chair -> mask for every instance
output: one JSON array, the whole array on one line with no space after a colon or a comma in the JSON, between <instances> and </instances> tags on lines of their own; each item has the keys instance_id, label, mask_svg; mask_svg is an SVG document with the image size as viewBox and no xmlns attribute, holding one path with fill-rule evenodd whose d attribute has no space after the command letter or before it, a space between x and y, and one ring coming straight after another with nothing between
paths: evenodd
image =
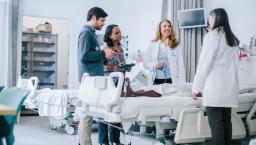
<instances>
[{"instance_id":1,"label":"chair","mask_svg":"<svg viewBox=\"0 0 256 145\"><path fill-rule=\"evenodd\" d=\"M6 142L7 145L13 145L14 143L14 138L13 131L14 125L16 121L17 115L21 110L23 102L25 99L25 98L29 92L29 91L25 89L22 89L14 87L13 88L7 89L3 91L0 95L0 104L6 105L17 109L17 111L16 115L9 115L3 116L7 123L8 127L10 130L10 134L2 137L5 138Z\"/></svg>"}]
</instances>

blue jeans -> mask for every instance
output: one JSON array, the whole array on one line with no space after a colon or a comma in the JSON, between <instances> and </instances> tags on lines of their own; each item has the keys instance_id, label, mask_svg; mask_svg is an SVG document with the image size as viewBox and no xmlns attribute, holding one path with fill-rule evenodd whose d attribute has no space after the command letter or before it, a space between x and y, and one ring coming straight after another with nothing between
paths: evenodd
<instances>
[{"instance_id":1,"label":"blue jeans","mask_svg":"<svg viewBox=\"0 0 256 145\"><path fill-rule=\"evenodd\" d=\"M108 126L108 125L101 122L98 122L98 143L101 144L109 144L109 139L110 138L111 145L113 143L119 144L120 142L120 130L117 128L110 126ZM121 127L121 123L114 123L116 124L112 124L115 126ZM109 138L108 137L108 130L109 132Z\"/></svg>"}]
</instances>

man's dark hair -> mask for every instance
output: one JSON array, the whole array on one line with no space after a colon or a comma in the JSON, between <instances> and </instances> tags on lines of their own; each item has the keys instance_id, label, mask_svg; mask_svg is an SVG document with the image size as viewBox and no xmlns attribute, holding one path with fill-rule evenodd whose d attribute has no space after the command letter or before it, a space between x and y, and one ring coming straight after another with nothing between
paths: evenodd
<instances>
[{"instance_id":1,"label":"man's dark hair","mask_svg":"<svg viewBox=\"0 0 256 145\"><path fill-rule=\"evenodd\" d=\"M90 21L92 19L93 15L95 15L97 20L102 17L103 18L107 17L108 15L104 10L98 7L94 7L90 9L87 14L87 21Z\"/></svg>"}]
</instances>

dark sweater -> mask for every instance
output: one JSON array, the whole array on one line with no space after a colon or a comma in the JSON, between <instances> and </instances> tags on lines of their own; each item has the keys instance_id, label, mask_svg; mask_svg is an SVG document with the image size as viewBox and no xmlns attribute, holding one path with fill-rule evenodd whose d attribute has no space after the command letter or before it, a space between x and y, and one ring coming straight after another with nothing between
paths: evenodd
<instances>
[{"instance_id":1,"label":"dark sweater","mask_svg":"<svg viewBox=\"0 0 256 145\"><path fill-rule=\"evenodd\" d=\"M91 26L85 25L82 29L79 35L78 46L78 71L79 81L81 81L84 72L88 73L91 76L103 76L104 74L103 61L104 63L105 54L103 50L100 50L100 47L96 36L95 31Z\"/></svg>"}]
</instances>

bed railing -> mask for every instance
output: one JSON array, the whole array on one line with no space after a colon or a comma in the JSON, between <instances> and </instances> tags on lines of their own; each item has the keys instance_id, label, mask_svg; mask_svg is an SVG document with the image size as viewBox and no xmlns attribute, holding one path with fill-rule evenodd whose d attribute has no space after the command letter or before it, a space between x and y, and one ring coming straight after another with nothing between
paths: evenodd
<instances>
[{"instance_id":1,"label":"bed railing","mask_svg":"<svg viewBox=\"0 0 256 145\"><path fill-rule=\"evenodd\" d=\"M121 95L124 80L124 76L123 73L119 72L114 72L107 76L92 76L84 75L79 88L78 97L84 103L92 107L100 108L110 112L111 110L112 105L117 104L119 99ZM114 79L118 79L118 82L115 86Z\"/></svg>"}]
</instances>

